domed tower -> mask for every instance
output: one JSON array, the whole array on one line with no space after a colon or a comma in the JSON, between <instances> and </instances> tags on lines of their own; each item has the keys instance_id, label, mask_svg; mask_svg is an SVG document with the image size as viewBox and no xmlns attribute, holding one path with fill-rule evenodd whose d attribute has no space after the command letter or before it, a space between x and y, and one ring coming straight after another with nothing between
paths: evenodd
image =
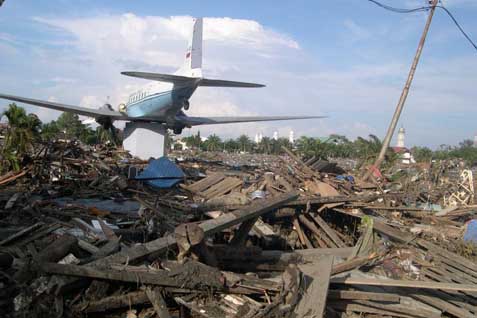
<instances>
[{"instance_id":1,"label":"domed tower","mask_svg":"<svg viewBox=\"0 0 477 318\"><path fill-rule=\"evenodd\" d=\"M400 148L405 148L405 129L402 127L401 127L398 132L397 139L397 144L396 146Z\"/></svg>"}]
</instances>

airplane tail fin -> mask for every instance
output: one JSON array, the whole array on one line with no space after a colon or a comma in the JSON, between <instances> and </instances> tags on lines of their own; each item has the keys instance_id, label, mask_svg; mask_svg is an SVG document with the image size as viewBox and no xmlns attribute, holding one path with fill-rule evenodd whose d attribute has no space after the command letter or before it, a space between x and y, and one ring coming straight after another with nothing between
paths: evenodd
<instances>
[{"instance_id":1,"label":"airplane tail fin","mask_svg":"<svg viewBox=\"0 0 477 318\"><path fill-rule=\"evenodd\" d=\"M185 58L183 66L174 74L190 77L202 77L202 48L203 26L203 17L194 19L193 31L192 36L189 42L188 48L185 54Z\"/></svg>"},{"instance_id":2,"label":"airplane tail fin","mask_svg":"<svg viewBox=\"0 0 477 318\"><path fill-rule=\"evenodd\" d=\"M142 72L122 72L121 74L150 80L173 83L180 85L199 79L201 80L197 82L199 86L218 87L264 87L264 85L252 83L214 79L202 78L202 46L203 24L203 18L194 18L193 33L189 43L185 56L185 60L183 66L177 71L173 75L169 74Z\"/></svg>"}]
</instances>

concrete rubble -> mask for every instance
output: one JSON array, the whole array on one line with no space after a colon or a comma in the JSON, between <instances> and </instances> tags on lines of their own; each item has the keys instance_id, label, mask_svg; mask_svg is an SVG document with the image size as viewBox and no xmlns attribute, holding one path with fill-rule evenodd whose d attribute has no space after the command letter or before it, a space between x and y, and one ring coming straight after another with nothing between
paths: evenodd
<instances>
[{"instance_id":1,"label":"concrete rubble","mask_svg":"<svg viewBox=\"0 0 477 318\"><path fill-rule=\"evenodd\" d=\"M2 317L383 317L475 317L477 313L477 262L473 238L477 238L475 223L474 187L471 171L445 162L428 165L396 166L373 176L371 183L360 180L361 172L311 158L301 158L288 148L282 156L247 154L205 153L200 154L180 153L173 154L158 178L148 174L138 179L149 163L133 158L125 152L112 147L93 148L76 142L53 142L42 146L22 162L21 170L0 176L0 312ZM176 165L184 174L178 185L154 187L150 179L167 180L172 165Z\"/></svg>"}]
</instances>

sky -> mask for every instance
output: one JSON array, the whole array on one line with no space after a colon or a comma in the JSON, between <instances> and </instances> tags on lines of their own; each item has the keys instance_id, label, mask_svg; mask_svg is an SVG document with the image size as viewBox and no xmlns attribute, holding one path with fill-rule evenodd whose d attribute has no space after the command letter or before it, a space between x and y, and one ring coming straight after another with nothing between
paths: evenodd
<instances>
[{"instance_id":1,"label":"sky","mask_svg":"<svg viewBox=\"0 0 477 318\"><path fill-rule=\"evenodd\" d=\"M173 72L181 65L190 35L193 17L204 17L203 73L205 77L262 83L267 87L256 89L232 88L199 88L190 100L189 115L219 116L260 115L326 115L326 119L269 123L254 123L200 127L202 136L215 133L223 137L235 137L244 133L252 137L258 132L270 137L275 130L285 138L292 129L296 136L324 136L334 133L344 135L351 139L372 134L384 136L407 76L428 13L398 14L383 10L366 0L226 1L164 1L80 0L20 1L6 0L0 8L0 92L10 94L96 108L108 102L116 108L133 91L143 84L145 80L123 77L121 71ZM398 126L406 128L406 146L429 146L435 148L442 144L454 145L477 134L477 127L474 123L477 113L477 53L464 38L444 12L438 9L435 15L412 87ZM477 0L448 0L443 2L473 39L477 40ZM28 111L36 114L45 122L55 119L60 113L47 109L25 105ZM424 0L399 0L401 7L413 8L424 5ZM4 110L10 102L0 100L0 112ZM397 1L382 0L383 4L396 5ZM195 130L184 130L184 135L195 134Z\"/></svg>"}]
</instances>

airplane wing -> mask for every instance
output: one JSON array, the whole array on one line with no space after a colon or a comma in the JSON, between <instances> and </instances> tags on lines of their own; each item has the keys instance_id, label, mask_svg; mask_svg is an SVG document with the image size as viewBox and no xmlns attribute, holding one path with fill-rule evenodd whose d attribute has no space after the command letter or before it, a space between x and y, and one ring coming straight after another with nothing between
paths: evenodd
<instances>
[{"instance_id":1,"label":"airplane wing","mask_svg":"<svg viewBox=\"0 0 477 318\"><path fill-rule=\"evenodd\" d=\"M177 119L183 123L189 126L206 125L221 124L238 123L250 122L273 121L291 120L308 119L321 118L325 118L328 116L261 116L255 117L251 116L237 117L198 117L180 116L176 116Z\"/></svg>"},{"instance_id":2,"label":"airplane wing","mask_svg":"<svg viewBox=\"0 0 477 318\"><path fill-rule=\"evenodd\" d=\"M10 95L0 94L0 98L33 105L52 109L62 111L70 112L85 116L96 118L106 116L116 120L123 120L128 118L120 112L104 109L94 109L78 106L70 105L47 101L40 100L22 97Z\"/></svg>"}]
</instances>

